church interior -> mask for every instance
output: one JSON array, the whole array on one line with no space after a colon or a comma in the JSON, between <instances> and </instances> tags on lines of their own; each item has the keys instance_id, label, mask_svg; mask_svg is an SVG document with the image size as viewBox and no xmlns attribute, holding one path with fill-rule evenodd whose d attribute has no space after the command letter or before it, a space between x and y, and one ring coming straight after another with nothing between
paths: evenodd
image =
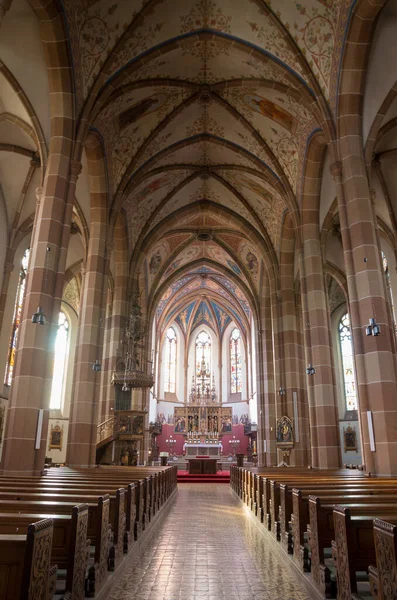
<instances>
[{"instance_id":1,"label":"church interior","mask_svg":"<svg viewBox=\"0 0 397 600\"><path fill-rule=\"evenodd\" d=\"M397 236L397 0L89 0L0 0L0 427L0 599L79 600L85 597L118 600L267 600L323 598L397 600Z\"/></svg>"}]
</instances>

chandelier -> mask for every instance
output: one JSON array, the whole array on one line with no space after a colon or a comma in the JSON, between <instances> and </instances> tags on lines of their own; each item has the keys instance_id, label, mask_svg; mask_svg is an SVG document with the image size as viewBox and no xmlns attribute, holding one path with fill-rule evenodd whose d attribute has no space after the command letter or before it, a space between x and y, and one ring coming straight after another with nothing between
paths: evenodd
<instances>
[{"instance_id":1,"label":"chandelier","mask_svg":"<svg viewBox=\"0 0 397 600\"><path fill-rule=\"evenodd\" d=\"M137 295L135 295L124 338L120 354L117 359L116 364L116 368L112 375L112 384L122 384L122 391L127 391L131 388L150 388L154 385L153 368L153 361L147 360L145 350L146 350L145 337L147 333L147 327L138 300Z\"/></svg>"},{"instance_id":2,"label":"chandelier","mask_svg":"<svg viewBox=\"0 0 397 600\"><path fill-rule=\"evenodd\" d=\"M189 397L189 403L192 404L206 405L215 403L217 398L215 386L214 376L212 373L212 386L211 383L211 373L207 366L203 355L200 366L200 370L192 378L192 382L191 391Z\"/></svg>"}]
</instances>

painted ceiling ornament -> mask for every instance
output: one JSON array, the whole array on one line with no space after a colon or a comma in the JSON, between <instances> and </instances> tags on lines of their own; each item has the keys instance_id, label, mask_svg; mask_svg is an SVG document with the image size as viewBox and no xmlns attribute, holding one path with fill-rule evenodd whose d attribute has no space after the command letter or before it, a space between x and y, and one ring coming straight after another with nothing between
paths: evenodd
<instances>
[{"instance_id":1,"label":"painted ceiling ornament","mask_svg":"<svg viewBox=\"0 0 397 600\"><path fill-rule=\"evenodd\" d=\"M253 110L277 123L292 133L296 132L297 126L296 119L287 111L267 98L255 94L253 95L245 95L244 100L245 104L252 110Z\"/></svg>"},{"instance_id":2,"label":"painted ceiling ornament","mask_svg":"<svg viewBox=\"0 0 397 600\"><path fill-rule=\"evenodd\" d=\"M180 17L181 21L181 33L188 33L202 28L211 29L227 33L231 33L231 16L225 15L215 1L211 0L201 0L196 3L186 16Z\"/></svg>"},{"instance_id":3,"label":"painted ceiling ornament","mask_svg":"<svg viewBox=\"0 0 397 600\"><path fill-rule=\"evenodd\" d=\"M149 270L151 275L154 276L158 271L161 265L162 259L161 255L159 251L156 252L156 253L151 256L149 263Z\"/></svg>"},{"instance_id":4,"label":"painted ceiling ornament","mask_svg":"<svg viewBox=\"0 0 397 600\"><path fill-rule=\"evenodd\" d=\"M250 251L248 251L245 258L248 268L251 273L256 276L258 274L259 266L258 260L254 253Z\"/></svg>"}]
</instances>

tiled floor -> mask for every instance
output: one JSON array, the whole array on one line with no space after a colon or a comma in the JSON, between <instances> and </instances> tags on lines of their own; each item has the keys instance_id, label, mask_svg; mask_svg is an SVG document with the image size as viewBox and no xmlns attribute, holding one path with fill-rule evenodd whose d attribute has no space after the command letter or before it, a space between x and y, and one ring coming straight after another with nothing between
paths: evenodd
<instances>
[{"instance_id":1,"label":"tiled floor","mask_svg":"<svg viewBox=\"0 0 397 600\"><path fill-rule=\"evenodd\" d=\"M228 486L220 484L184 484L179 487L176 500L165 519L140 553L132 559L115 590L110 594L110 600L288 600L304 600L312 598L294 569L276 547L274 542L255 524Z\"/></svg>"}]
</instances>

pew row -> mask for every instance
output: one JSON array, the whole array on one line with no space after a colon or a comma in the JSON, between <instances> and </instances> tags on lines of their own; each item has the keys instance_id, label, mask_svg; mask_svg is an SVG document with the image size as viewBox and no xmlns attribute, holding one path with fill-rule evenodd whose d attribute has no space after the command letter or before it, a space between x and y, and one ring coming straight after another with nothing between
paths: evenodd
<instances>
[{"instance_id":1,"label":"pew row","mask_svg":"<svg viewBox=\"0 0 397 600\"><path fill-rule=\"evenodd\" d=\"M357 566L352 559L351 569L354 574L360 568L360 585L370 586L374 598L396 600L397 586L389 583L390 576L397 580L396 551L389 550L388 570L393 575L385 575L384 560L379 559L374 535L380 536L382 549L388 543L391 548L395 542L394 520L397 515L397 477L366 477L363 472L342 470L322 471L290 468L246 469L231 467L231 486L262 523L276 541L281 542L283 548L309 579L324 598L356 599L360 597L353 584L353 591L345 593L345 587L338 585L341 567L338 574L336 537L334 523L334 509L341 504L349 513L354 523L365 522L365 527L358 530L362 536L365 530L369 554L361 556ZM372 528L374 519L379 523L389 522L382 527ZM383 593L383 588L394 592ZM382 578L385 583L382 589Z\"/></svg>"},{"instance_id":2,"label":"pew row","mask_svg":"<svg viewBox=\"0 0 397 600\"><path fill-rule=\"evenodd\" d=\"M0 535L11 535L16 532L20 544L27 543L23 535L31 523L43 516L53 516L54 543L51 552L52 560L60 563L51 576L54 583L58 572L56 586L57 598L61 592L63 600L79 600L85 597L94 597L108 580L108 573L117 567L152 520L176 489L176 468L153 469L125 467L121 469L78 469L58 468L47 470L42 477L0 477ZM81 523L85 518L85 528ZM73 521L79 516L78 523ZM55 593L55 583L52 588Z\"/></svg>"}]
</instances>

